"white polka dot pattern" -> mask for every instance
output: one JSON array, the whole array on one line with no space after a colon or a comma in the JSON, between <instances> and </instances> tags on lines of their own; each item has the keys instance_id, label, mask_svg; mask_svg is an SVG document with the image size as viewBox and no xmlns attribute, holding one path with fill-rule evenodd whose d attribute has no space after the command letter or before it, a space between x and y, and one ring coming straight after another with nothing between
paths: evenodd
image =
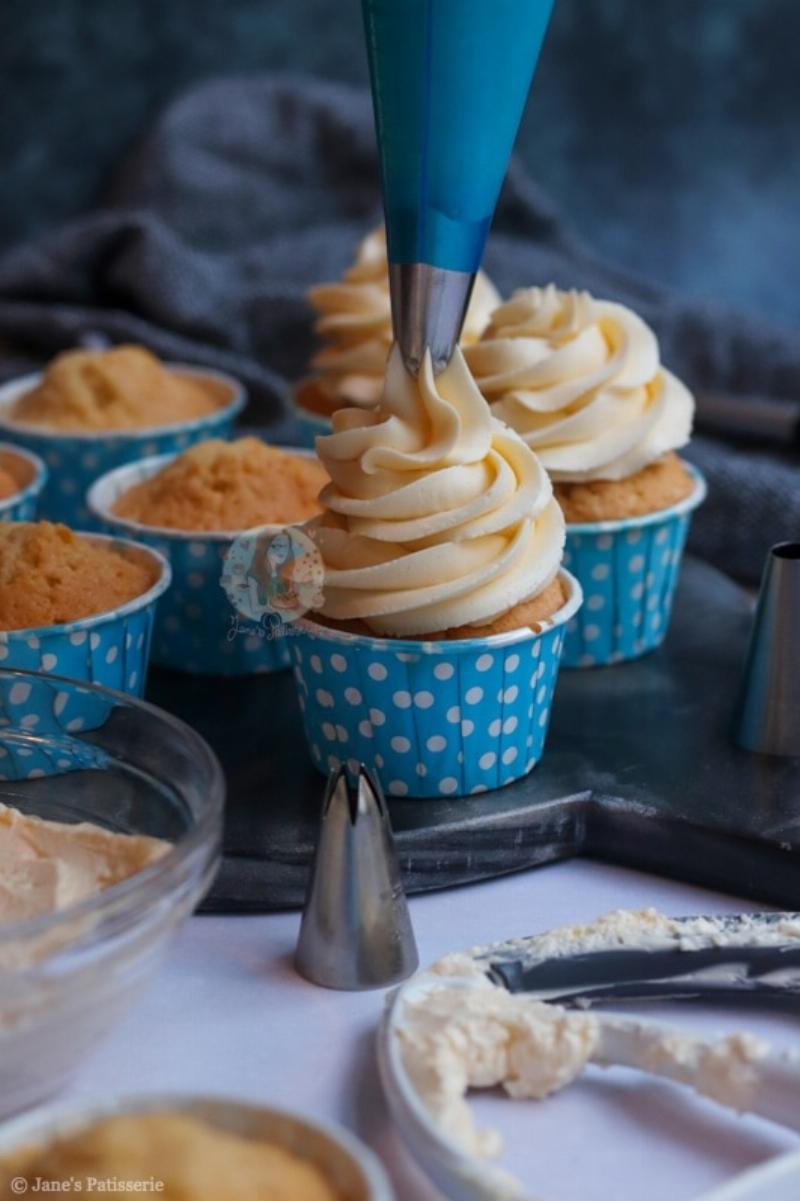
<instances>
[{"instance_id":1,"label":"white polka dot pattern","mask_svg":"<svg viewBox=\"0 0 800 1201\"><path fill-rule=\"evenodd\" d=\"M174 453L208 437L228 438L232 432L234 419L245 403L245 394L232 380L236 393L230 404L175 429L122 436L114 433L74 436L14 427L14 443L42 457L50 472L39 498L38 515L84 530L100 528L98 522L85 505L85 494L96 479L120 465L136 461L150 455ZM12 402L18 394L34 386L38 377L29 377L4 386L3 404Z\"/></svg>"},{"instance_id":2,"label":"white polka dot pattern","mask_svg":"<svg viewBox=\"0 0 800 1201\"><path fill-rule=\"evenodd\" d=\"M133 534L129 525L107 516L117 498L135 483L149 478L174 456L162 455L122 466L103 477L92 491L93 502L107 515L101 524L106 531L123 536L130 536L160 551L171 563L174 582L159 604L153 633L152 662L181 671L230 676L282 671L291 666L294 629L273 616L266 616L259 622L238 615L220 583L224 557L233 540L174 533L155 533L137 525ZM339 654L332 670L345 671L345 659ZM311 671L319 669L318 662L311 661Z\"/></svg>"},{"instance_id":3,"label":"white polka dot pattern","mask_svg":"<svg viewBox=\"0 0 800 1201\"><path fill-rule=\"evenodd\" d=\"M11 631L0 635L0 657L3 667L54 674L139 695L143 692L158 592L167 582L162 579L141 601L79 623L72 623L33 635L20 631ZM59 691L55 684L43 679L41 685L15 682L0 689L0 719L42 734L93 728L105 715L108 703L86 692Z\"/></svg>"},{"instance_id":4,"label":"white polka dot pattern","mask_svg":"<svg viewBox=\"0 0 800 1201\"><path fill-rule=\"evenodd\" d=\"M639 522L598 523L594 526L567 527L567 551L572 570L583 585L585 596L583 608L568 625L563 658L565 667L590 667L621 662L656 649L666 634L692 508L703 499L704 489L700 484L693 498L655 518L648 517Z\"/></svg>"},{"instance_id":5,"label":"white polka dot pattern","mask_svg":"<svg viewBox=\"0 0 800 1201\"><path fill-rule=\"evenodd\" d=\"M341 640L323 629L305 630L293 642L297 665L295 675L313 762L324 772L332 759L342 760L341 744L346 742L348 759L365 762L376 770L389 795L401 797L453 797L502 787L528 772L541 757L563 641L559 625L508 645L473 642L424 643L424 654L396 649L391 642L366 637Z\"/></svg>"}]
</instances>

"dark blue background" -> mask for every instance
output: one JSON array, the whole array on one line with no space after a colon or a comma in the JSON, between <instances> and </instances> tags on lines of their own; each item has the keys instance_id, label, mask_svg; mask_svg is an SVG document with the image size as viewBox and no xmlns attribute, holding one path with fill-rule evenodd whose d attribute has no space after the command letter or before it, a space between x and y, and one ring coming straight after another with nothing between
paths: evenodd
<instances>
[{"instance_id":1,"label":"dark blue background","mask_svg":"<svg viewBox=\"0 0 800 1201\"><path fill-rule=\"evenodd\" d=\"M518 149L542 186L552 194L575 227L597 251L625 266L694 295L714 295L788 325L800 316L800 0L558 0L519 140ZM304 70L348 81L366 81L358 0L5 0L0 7L0 246L20 240L95 203L119 158L168 99L200 78L276 68Z\"/></svg>"}]
</instances>

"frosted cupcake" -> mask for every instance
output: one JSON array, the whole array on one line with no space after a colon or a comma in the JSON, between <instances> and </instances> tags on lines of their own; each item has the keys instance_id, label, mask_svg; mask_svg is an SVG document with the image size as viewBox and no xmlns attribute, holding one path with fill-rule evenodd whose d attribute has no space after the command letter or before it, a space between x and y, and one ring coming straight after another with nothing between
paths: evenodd
<instances>
[{"instance_id":1,"label":"frosted cupcake","mask_svg":"<svg viewBox=\"0 0 800 1201\"><path fill-rule=\"evenodd\" d=\"M638 316L622 305L553 287L521 289L495 311L480 341L465 350L469 364L495 416L515 429L548 470L567 522L566 561L581 581L587 599L583 609L570 623L564 654L565 666L591 666L635 657L658 646L665 636L691 511L704 499L705 485L698 473L675 454L690 438L694 408L692 394L661 362L656 335Z\"/></svg>"},{"instance_id":2,"label":"frosted cupcake","mask_svg":"<svg viewBox=\"0 0 800 1201\"><path fill-rule=\"evenodd\" d=\"M409 376L396 348L390 354L382 399L374 409L340 409L333 417L333 434L317 439L317 451L333 481L322 491L323 517L305 529L317 545L324 565L324 603L301 625L302 637L292 640L301 706L314 762L324 773L345 761L354 772L362 760L375 769L389 794L401 796L462 795L502 786L530 771L542 752L563 639L562 628L580 605L580 587L561 567L565 523L544 469L519 436L492 417L457 349L447 370L435 378L427 357L418 378Z\"/></svg>"},{"instance_id":3,"label":"frosted cupcake","mask_svg":"<svg viewBox=\"0 0 800 1201\"><path fill-rule=\"evenodd\" d=\"M354 263L339 281L310 288L308 298L316 313L315 332L322 346L311 360L311 374L299 383L295 391L296 406L310 434L330 432L330 416L339 408L351 406L373 406L380 400L388 355L392 342L392 328L388 268L385 233L382 226L366 237L359 246ZM462 334L462 345L475 341L487 325L492 311L500 302L499 294L484 272L478 272Z\"/></svg>"}]
</instances>

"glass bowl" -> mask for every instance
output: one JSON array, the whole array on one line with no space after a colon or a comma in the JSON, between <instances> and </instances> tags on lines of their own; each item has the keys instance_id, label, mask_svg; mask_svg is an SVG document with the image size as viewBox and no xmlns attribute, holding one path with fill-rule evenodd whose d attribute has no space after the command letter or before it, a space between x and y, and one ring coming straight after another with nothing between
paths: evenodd
<instances>
[{"instance_id":1,"label":"glass bowl","mask_svg":"<svg viewBox=\"0 0 800 1201\"><path fill-rule=\"evenodd\" d=\"M381 1165L373 1153L355 1136L340 1126L233 1098L166 1094L111 1098L97 1103L69 1103L27 1115L5 1126L0 1134L0 1158L12 1156L23 1148L45 1145L53 1140L74 1136L104 1118L166 1112L193 1117L215 1128L250 1139L272 1143L315 1165L343 1201L393 1201L394 1195ZM22 1192L35 1182L24 1177L15 1177L26 1185Z\"/></svg>"},{"instance_id":2,"label":"glass bowl","mask_svg":"<svg viewBox=\"0 0 800 1201\"><path fill-rule=\"evenodd\" d=\"M77 904L24 921L0 924L0 1118L36 1103L61 1088L132 999L166 951L170 939L207 890L219 863L225 782L218 761L203 739L181 721L146 703L99 687L35 673L0 670L0 801L30 815L66 822L90 821L115 832L155 836L173 843L169 851L136 874ZM42 710L58 711L67 705L83 716L78 729L70 731L57 722L29 726L14 720L14 698L22 692L34 698Z\"/></svg>"}]
</instances>

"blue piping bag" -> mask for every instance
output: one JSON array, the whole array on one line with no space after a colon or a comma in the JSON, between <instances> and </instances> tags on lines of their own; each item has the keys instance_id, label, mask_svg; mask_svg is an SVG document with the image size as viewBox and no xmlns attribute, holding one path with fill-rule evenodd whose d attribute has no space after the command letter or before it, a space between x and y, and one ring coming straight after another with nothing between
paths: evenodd
<instances>
[{"instance_id":1,"label":"blue piping bag","mask_svg":"<svg viewBox=\"0 0 800 1201\"><path fill-rule=\"evenodd\" d=\"M445 367L456 344L554 0L363 0L363 7L385 211L395 337L409 369L416 371L426 348L432 351L435 371Z\"/></svg>"}]
</instances>

